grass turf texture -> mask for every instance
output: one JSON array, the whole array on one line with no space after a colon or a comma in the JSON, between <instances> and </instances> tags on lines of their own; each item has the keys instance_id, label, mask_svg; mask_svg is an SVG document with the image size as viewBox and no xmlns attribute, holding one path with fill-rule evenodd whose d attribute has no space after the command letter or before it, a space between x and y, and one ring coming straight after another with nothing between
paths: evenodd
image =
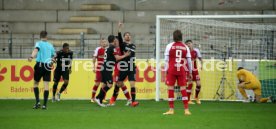
<instances>
[{"instance_id":1,"label":"grass turf texture","mask_svg":"<svg viewBox=\"0 0 276 129\"><path fill-rule=\"evenodd\" d=\"M70 100L53 103L49 102L47 111L40 109L36 110L32 109L34 100L0 100L0 122L1 128L8 129L52 129L56 128L61 129L83 129L87 128L102 129L181 129L179 128L207 129L275 129L276 125L276 104L267 103L267 104L246 103L236 102L205 102L201 105L191 105L190 109L193 115L189 116L184 116L182 101L175 101L175 115L167 116L162 115L162 113L168 110L168 103L165 101L158 102L152 101L140 101L140 105L134 108L125 106L125 101L118 101L114 107L100 108L95 103L91 103L88 101L74 101Z\"/></svg>"}]
</instances>

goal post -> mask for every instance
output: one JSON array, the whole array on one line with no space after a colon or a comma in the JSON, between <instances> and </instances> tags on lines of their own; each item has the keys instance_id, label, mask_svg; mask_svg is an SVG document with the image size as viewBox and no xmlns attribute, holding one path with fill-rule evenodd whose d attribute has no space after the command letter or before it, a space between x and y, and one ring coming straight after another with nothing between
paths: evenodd
<instances>
[{"instance_id":1,"label":"goal post","mask_svg":"<svg viewBox=\"0 0 276 129\"><path fill-rule=\"evenodd\" d=\"M161 79L162 72L161 65L164 58L164 49L167 44L173 41L172 36L173 31L177 29L181 30L183 34L183 40L192 40L197 48L199 48L203 55L204 63L213 63L216 65L222 63L226 68L226 69L211 71L207 71L204 68L200 73L202 85L202 99L211 100L241 100L242 98L236 86L236 72L237 67L245 67L255 74L261 81L263 85L269 85L263 89L263 93L268 93L265 95L276 95L276 50L276 24L270 21L276 21L276 15L157 15L156 18L156 64L156 95L155 100L166 99L166 87L163 79ZM222 83L221 78L229 79L223 84ZM227 69L231 67L231 70ZM247 93L251 95L253 93Z\"/></svg>"}]
</instances>

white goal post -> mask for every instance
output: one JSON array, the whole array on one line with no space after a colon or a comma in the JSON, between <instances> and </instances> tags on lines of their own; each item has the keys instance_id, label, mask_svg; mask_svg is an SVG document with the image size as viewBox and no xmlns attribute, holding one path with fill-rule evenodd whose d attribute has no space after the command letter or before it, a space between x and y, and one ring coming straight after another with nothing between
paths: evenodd
<instances>
[{"instance_id":1,"label":"white goal post","mask_svg":"<svg viewBox=\"0 0 276 129\"><path fill-rule=\"evenodd\" d=\"M198 46L202 46L202 42L210 43L205 45L205 48L208 48L208 46L212 46L212 50L203 50L205 53L212 52L214 56L219 55L216 50L213 50L212 42L220 42L219 46L220 44L224 44L223 47L217 47L221 50L224 46L226 50L221 53L227 52L230 47L231 55L226 57L232 57L236 60L238 60L241 62L234 62L235 66L247 64L253 64L243 60L255 60L258 62L262 59L266 59L269 61L276 61L270 57L274 55L274 51L271 52L269 48L270 41L269 36L275 36L274 29L276 32L276 24L270 24L270 22L263 22L263 21L272 19L276 21L276 15L157 15L156 18L156 54L156 95L155 100L158 101L165 97L161 97L161 91L162 85L164 86L161 81L161 74L162 74L160 62L162 61L164 52L164 46L168 43L172 41L172 36L173 30L178 29L182 31L186 29L185 27L190 29L183 33L184 36L189 37L186 39L184 38L183 40L191 39L196 41ZM259 19L260 22L256 23L252 22L245 22L241 21L247 19ZM261 47L257 50L254 49L262 46L263 42L265 42L267 49ZM250 52L253 48L255 52L265 50L265 53L258 53ZM244 46L243 47L243 43L247 43L252 42L250 47ZM272 49L276 46L274 42L274 37L272 37ZM224 40L214 39L218 37L223 37ZM231 74L231 79L234 80L234 75ZM219 78L221 74L217 73L217 78ZM272 76L275 75L272 73L268 73ZM208 30L207 29L211 30L205 32L204 29ZM253 38L251 37L258 37L258 39ZM236 53L236 55L232 56L233 53ZM193 28L198 29L193 31ZM240 21L236 22L235 19ZM235 92L235 95L239 94ZM253 55L258 55L256 57ZM219 57L214 59L221 58ZM232 72L234 74L236 73Z\"/></svg>"}]
</instances>

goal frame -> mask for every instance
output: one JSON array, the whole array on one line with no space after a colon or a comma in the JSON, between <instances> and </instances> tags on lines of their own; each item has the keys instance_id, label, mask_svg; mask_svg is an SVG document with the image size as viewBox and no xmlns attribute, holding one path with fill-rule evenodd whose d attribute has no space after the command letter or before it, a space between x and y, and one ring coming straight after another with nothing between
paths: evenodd
<instances>
[{"instance_id":1,"label":"goal frame","mask_svg":"<svg viewBox=\"0 0 276 129\"><path fill-rule=\"evenodd\" d=\"M155 77L156 83L156 91L155 101L160 101L160 83L161 75L160 56L160 20L163 19L167 19L171 18L176 19L197 19L195 18L202 19L229 19L233 18L240 19L262 18L265 19L276 18L276 15L157 15L156 18L156 41L155 45L156 49L155 53L156 57L155 56L156 70L156 79Z\"/></svg>"}]
</instances>

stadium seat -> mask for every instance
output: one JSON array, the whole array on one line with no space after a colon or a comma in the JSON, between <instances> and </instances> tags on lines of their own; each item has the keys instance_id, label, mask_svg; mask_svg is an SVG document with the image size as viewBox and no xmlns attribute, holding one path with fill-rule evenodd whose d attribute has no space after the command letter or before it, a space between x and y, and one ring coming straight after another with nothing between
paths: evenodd
<instances>
[{"instance_id":1,"label":"stadium seat","mask_svg":"<svg viewBox=\"0 0 276 129\"><path fill-rule=\"evenodd\" d=\"M56 40L49 40L49 42L50 42L56 47L60 47L64 44L62 43L68 43L70 46L75 47L80 45L80 41L78 40L62 40L58 39Z\"/></svg>"},{"instance_id":2,"label":"stadium seat","mask_svg":"<svg viewBox=\"0 0 276 129\"><path fill-rule=\"evenodd\" d=\"M70 18L70 22L104 22L108 20L104 17L102 16L88 16L90 17L86 16L73 16L71 17Z\"/></svg>"},{"instance_id":3,"label":"stadium seat","mask_svg":"<svg viewBox=\"0 0 276 129\"><path fill-rule=\"evenodd\" d=\"M118 10L119 9L116 5L112 4L82 4L81 6L81 10L86 11L96 11L97 9L97 11L112 10Z\"/></svg>"},{"instance_id":4,"label":"stadium seat","mask_svg":"<svg viewBox=\"0 0 276 129\"><path fill-rule=\"evenodd\" d=\"M59 28L58 30L58 34L80 34L82 32L86 34L89 34L94 33L96 32L91 29L87 28Z\"/></svg>"}]
</instances>

